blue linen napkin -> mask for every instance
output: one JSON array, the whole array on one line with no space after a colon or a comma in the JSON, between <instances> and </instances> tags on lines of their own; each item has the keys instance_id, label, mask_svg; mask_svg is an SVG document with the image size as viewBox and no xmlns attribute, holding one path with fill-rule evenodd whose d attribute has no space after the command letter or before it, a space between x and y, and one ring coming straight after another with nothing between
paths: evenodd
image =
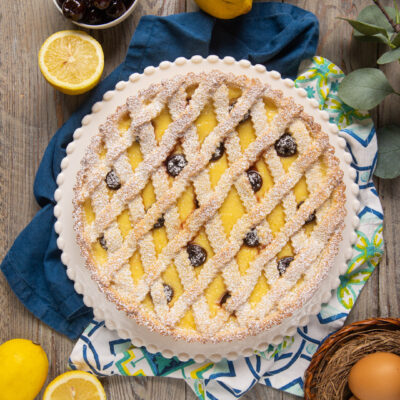
<instances>
[{"instance_id":1,"label":"blue linen napkin","mask_svg":"<svg viewBox=\"0 0 400 400\"><path fill-rule=\"evenodd\" d=\"M1 264L1 268L11 287L23 304L37 317L54 329L73 339L77 338L93 317L92 311L83 304L82 297L74 291L73 283L66 275L65 268L60 259L60 253L56 243L57 236L54 230L55 218L52 213L55 203L53 195L57 187L56 178L60 170L60 164L65 155L66 146L71 141L74 130L80 126L82 117L91 112L91 107L96 101L100 101L105 92L113 88L118 81L128 79L129 75L135 72L141 73L145 67L158 64L165 60L173 61L180 56L189 58L197 53L205 57L213 53L220 57L231 56L237 59L247 59L255 64L264 64L267 68L280 71L283 76L295 78L301 61L314 55L317 47L319 30L318 19L311 13L289 4L275 3L255 3L250 13L232 20L218 20L201 12L179 14L166 17L146 16L142 17L130 44L125 61L121 64L93 90L89 98L54 135L47 148L38 170L34 185L34 194L38 203L42 208L18 237Z\"/></svg>"}]
</instances>

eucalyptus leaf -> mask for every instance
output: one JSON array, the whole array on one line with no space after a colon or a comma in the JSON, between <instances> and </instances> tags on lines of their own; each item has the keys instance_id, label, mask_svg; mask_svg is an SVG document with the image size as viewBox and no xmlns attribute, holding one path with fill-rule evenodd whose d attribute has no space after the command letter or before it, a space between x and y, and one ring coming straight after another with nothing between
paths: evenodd
<instances>
[{"instance_id":1,"label":"eucalyptus leaf","mask_svg":"<svg viewBox=\"0 0 400 400\"><path fill-rule=\"evenodd\" d=\"M394 0L395 11L396 11L395 23L398 24L400 23L400 12L398 7L397 2L398 1Z\"/></svg>"},{"instance_id":2,"label":"eucalyptus leaf","mask_svg":"<svg viewBox=\"0 0 400 400\"><path fill-rule=\"evenodd\" d=\"M377 136L378 142L378 158L376 168L374 174L381 178L392 179L400 175L400 127L395 125L389 125L378 130Z\"/></svg>"},{"instance_id":3,"label":"eucalyptus leaf","mask_svg":"<svg viewBox=\"0 0 400 400\"><path fill-rule=\"evenodd\" d=\"M377 5L370 5L361 10L357 18L358 21L378 26L384 29L390 33L394 32L393 28ZM394 20L396 19L396 12L395 8L391 7L384 7L390 18Z\"/></svg>"},{"instance_id":4,"label":"eucalyptus leaf","mask_svg":"<svg viewBox=\"0 0 400 400\"><path fill-rule=\"evenodd\" d=\"M399 47L400 47L400 33L397 33L393 38L391 41L391 42L396 48Z\"/></svg>"},{"instance_id":5,"label":"eucalyptus leaf","mask_svg":"<svg viewBox=\"0 0 400 400\"><path fill-rule=\"evenodd\" d=\"M368 36L361 33L356 30L353 30L353 37L358 40L360 41L367 42L374 42L383 43L387 45L391 44L390 43L389 38L384 35L380 34Z\"/></svg>"},{"instance_id":6,"label":"eucalyptus leaf","mask_svg":"<svg viewBox=\"0 0 400 400\"><path fill-rule=\"evenodd\" d=\"M380 34L387 35L387 31L383 28L376 25L370 24L363 22L358 21L345 18L338 18L348 22L351 26L359 32L365 35L371 35Z\"/></svg>"},{"instance_id":7,"label":"eucalyptus leaf","mask_svg":"<svg viewBox=\"0 0 400 400\"><path fill-rule=\"evenodd\" d=\"M347 104L356 109L365 110L369 110L377 105L388 95L395 92L394 91L383 72L374 68L363 68L352 72L344 78L340 85L338 93L339 97Z\"/></svg>"},{"instance_id":8,"label":"eucalyptus leaf","mask_svg":"<svg viewBox=\"0 0 400 400\"><path fill-rule=\"evenodd\" d=\"M400 59L400 47L398 48L384 53L377 61L378 64L385 64L390 63L396 61Z\"/></svg>"}]
</instances>

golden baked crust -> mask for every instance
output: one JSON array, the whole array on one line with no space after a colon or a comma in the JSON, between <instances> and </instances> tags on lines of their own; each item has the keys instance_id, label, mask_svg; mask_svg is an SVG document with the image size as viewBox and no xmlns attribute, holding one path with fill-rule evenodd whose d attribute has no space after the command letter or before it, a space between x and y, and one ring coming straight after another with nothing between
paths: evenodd
<instances>
[{"instance_id":1,"label":"golden baked crust","mask_svg":"<svg viewBox=\"0 0 400 400\"><path fill-rule=\"evenodd\" d=\"M310 298L327 274L337 253L344 225L345 201L343 174L326 135L301 106L258 80L212 71L211 73L189 74L155 84L131 97L109 117L92 141L83 159L74 190L74 226L81 251L92 276L109 300L139 323L160 333L191 341L211 342L228 341L256 334L275 325L290 316ZM245 210L228 233L221 222L221 208L234 187ZM273 182L263 195L256 195L248 174L260 160L264 163ZM193 267L188 257L187 246L198 236L202 231L211 247L201 266ZM196 130L196 122L205 107L212 104L218 124L201 141ZM225 147L227 167L214 186L210 184L211 158L222 141ZM243 240L251 229L256 229L257 251L244 270L239 268L238 255L245 246ZM296 154L289 164L282 163L275 144L285 134L289 134L296 143ZM174 178L169 177L165 165L166 157L175 152L178 146L188 162ZM183 288L179 296L165 290L163 275L172 263ZM179 218L178 203L190 186L198 203L183 220ZM226 291L211 314L210 309L210 287L217 278L222 280ZM160 217L164 217L167 242L160 251L155 251L154 226ZM251 120L254 137L244 149L237 131L244 120ZM156 137L154 121L166 108L172 120L161 137ZM283 209L284 221L276 229L268 222L278 206ZM154 189L155 199L147 208L143 202L143 193L150 181ZM116 174L118 182L110 192L105 179L111 170ZM139 146L142 159L132 164L131 146ZM284 247L293 253L287 265L279 264ZM300 202L295 190L301 180L307 195ZM118 218L124 213L128 215L130 229L123 228ZM98 259L95 247L99 248L99 238L106 253L105 259ZM141 271L132 267L132 257L140 258ZM118 129L128 114L130 118L128 130ZM189 324L180 324L189 311L193 321ZM232 100L231 89L241 92ZM310 223L311 214L316 221Z\"/></svg>"}]
</instances>

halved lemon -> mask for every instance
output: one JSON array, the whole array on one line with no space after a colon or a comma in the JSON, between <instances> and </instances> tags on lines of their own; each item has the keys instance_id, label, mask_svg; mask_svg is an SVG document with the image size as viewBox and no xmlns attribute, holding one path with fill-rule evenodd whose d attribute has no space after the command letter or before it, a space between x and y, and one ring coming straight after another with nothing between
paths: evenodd
<instances>
[{"instance_id":1,"label":"halved lemon","mask_svg":"<svg viewBox=\"0 0 400 400\"><path fill-rule=\"evenodd\" d=\"M43 400L106 400L106 395L103 387L98 379L93 375L89 373L81 371L69 371L55 378L47 387L44 393Z\"/></svg>"},{"instance_id":2,"label":"halved lemon","mask_svg":"<svg viewBox=\"0 0 400 400\"><path fill-rule=\"evenodd\" d=\"M50 36L43 44L39 52L38 59L39 66L43 75L48 82L57 89L64 93L74 95L84 93L91 89L99 82L104 66L104 54L100 43L91 36L84 32L73 30L66 30L57 32Z\"/></svg>"}]
</instances>

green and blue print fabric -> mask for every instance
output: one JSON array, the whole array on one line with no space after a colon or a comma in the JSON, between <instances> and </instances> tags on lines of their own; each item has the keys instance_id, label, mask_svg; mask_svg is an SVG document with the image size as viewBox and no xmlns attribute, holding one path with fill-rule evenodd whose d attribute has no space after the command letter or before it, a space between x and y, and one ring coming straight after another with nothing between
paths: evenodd
<instances>
[{"instance_id":1,"label":"green and blue print fabric","mask_svg":"<svg viewBox=\"0 0 400 400\"><path fill-rule=\"evenodd\" d=\"M376 133L369 114L355 110L344 104L338 97L338 85L345 75L336 65L321 57L314 57L296 80L296 86L306 90L309 98L316 99L319 103L321 108L329 113L331 122L337 124L340 130L340 135L346 139L347 149L352 157L352 165L356 172L356 182L360 189L361 208L359 212L360 223L357 232L358 239L353 248L353 253L346 273L340 277L341 283L336 292L329 302L323 305L319 314L310 318L309 325L297 329L297 333L292 337L286 337L281 345L275 346L270 345L265 352L257 352L252 356L232 361L223 360L217 363L208 362L196 363L192 360L181 362L175 358L167 359L158 354L151 354L144 348L135 348L129 340L120 339L116 332L108 330L102 321L93 321L84 332L76 344L69 361L71 368L89 371L100 376L107 376L116 374L131 376L162 376L184 379L200 399L223 400L238 399L247 392L257 383L263 384L301 396L303 395L303 376L312 356L325 338L341 327L354 304L362 288L381 259L383 251L382 224L383 220L382 208L372 178L377 156L377 144Z\"/></svg>"}]
</instances>

